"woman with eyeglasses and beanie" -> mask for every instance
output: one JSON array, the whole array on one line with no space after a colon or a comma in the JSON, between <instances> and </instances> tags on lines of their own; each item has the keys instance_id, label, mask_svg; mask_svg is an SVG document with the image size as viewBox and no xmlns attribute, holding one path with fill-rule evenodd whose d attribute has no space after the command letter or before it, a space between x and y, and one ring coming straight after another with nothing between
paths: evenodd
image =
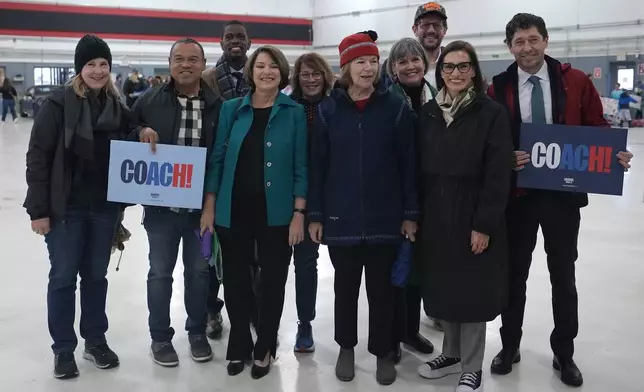
<instances>
[{"instance_id":1,"label":"woman with eyeglasses and beanie","mask_svg":"<svg viewBox=\"0 0 644 392\"><path fill-rule=\"evenodd\" d=\"M355 375L355 359L354 348L357 344L358 302L363 270L365 270L367 294L369 302L369 334L368 351L377 357L376 380L384 386L396 381L394 357L394 324L395 290L391 283L392 269L402 242L408 236L413 242L419 215L416 188L414 130L413 112L400 96L377 87L380 64L376 32L370 31L347 36L339 45L341 64L340 88L334 90L321 102L313 131L309 200L310 235L315 242L327 244L335 272L335 339L341 348L336 366L336 377L342 381L351 381Z\"/></svg>"},{"instance_id":2,"label":"woman with eyeglasses and beanie","mask_svg":"<svg viewBox=\"0 0 644 392\"><path fill-rule=\"evenodd\" d=\"M482 391L482 366L485 348L486 322L494 320L500 313L507 299L508 249L504 215L510 189L513 149L509 120L503 107L486 96L483 84L481 68L474 48L468 43L456 40L444 49L437 63L437 84L439 92L436 98L423 106L420 112L417 133L418 150L421 157L421 182L423 202L421 271L425 303L429 315L441 320L444 330L442 355L418 368L423 378L436 379L451 374L461 374L456 392Z\"/></svg>"},{"instance_id":3,"label":"woman with eyeglasses and beanie","mask_svg":"<svg viewBox=\"0 0 644 392\"><path fill-rule=\"evenodd\" d=\"M111 140L125 140L129 132L129 110L119 101L119 93L112 81L110 73L112 57L109 46L100 37L85 35L77 44L74 61L76 75L69 83L46 99L34 121L27 156L27 180L28 188L25 207L31 219L32 230L45 238L51 263L47 296L49 330L53 340L54 364L54 377L62 379L75 377L79 374L74 355L78 341L74 331L77 275L80 275L80 334L85 340L84 358L93 361L99 369L118 367L119 359L107 344L105 334L109 326L105 310L108 285L106 276L121 206L107 201L107 192L110 146Z\"/></svg>"},{"instance_id":4,"label":"woman with eyeglasses and beanie","mask_svg":"<svg viewBox=\"0 0 644 392\"><path fill-rule=\"evenodd\" d=\"M405 99L410 108L415 112L420 111L421 107L436 96L437 92L424 77L429 66L429 61L423 47L416 39L404 38L395 43L391 48L385 70L394 83L388 89ZM421 294L420 283L417 279L417 275L412 271L410 278L405 288L397 290L398 303L396 309L397 328L395 339L398 346L395 360L400 361L402 352L398 343L401 342L423 354L431 354L434 350L433 344L420 334ZM413 246L413 261L412 268L414 271L420 255L420 245L417 241ZM419 237L421 232L419 226Z\"/></svg>"},{"instance_id":5,"label":"woman with eyeglasses and beanie","mask_svg":"<svg viewBox=\"0 0 644 392\"><path fill-rule=\"evenodd\" d=\"M305 235L304 225L307 191L308 166L307 129L304 108L280 91L288 84L289 64L283 53L275 47L264 46L257 49L249 58L244 69L244 76L251 89L245 97L232 99L223 103L213 152L211 156L205 185L206 201L202 216L202 230L217 228L223 256L224 294L230 322L230 331L227 350L228 374L234 376L243 372L246 360L255 359L250 374L255 380L266 376L276 355L278 330L283 309L286 283L292 254L292 247L302 242ZM257 341L253 342L250 328L251 320L252 282L249 268L255 261L255 251L261 272L261 292L258 309Z\"/></svg>"},{"instance_id":6,"label":"woman with eyeglasses and beanie","mask_svg":"<svg viewBox=\"0 0 644 392\"><path fill-rule=\"evenodd\" d=\"M315 347L311 323L314 319L316 314L316 303L318 279L317 270L317 264L319 244L313 241L307 232L304 238L303 242L295 246L293 255L295 271L296 303L299 322L294 351L300 353L310 353L315 351ZM291 79L292 93L290 97L305 108L308 129L310 135L319 104L329 93L333 83L333 74L330 67L323 57L316 53L307 53L300 56L295 63ZM305 222L305 227L308 227L308 222Z\"/></svg>"}]
</instances>

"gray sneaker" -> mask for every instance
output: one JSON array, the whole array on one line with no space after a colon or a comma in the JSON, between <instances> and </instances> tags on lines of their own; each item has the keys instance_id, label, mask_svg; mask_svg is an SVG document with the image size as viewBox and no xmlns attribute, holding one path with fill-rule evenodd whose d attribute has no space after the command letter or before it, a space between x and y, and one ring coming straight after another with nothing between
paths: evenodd
<instances>
[{"instance_id":1,"label":"gray sneaker","mask_svg":"<svg viewBox=\"0 0 644 392\"><path fill-rule=\"evenodd\" d=\"M382 385L389 385L393 384L396 380L397 376L397 372L395 366L394 358L390 354L389 356L377 358L377 367L376 378L378 383Z\"/></svg>"},{"instance_id":2,"label":"gray sneaker","mask_svg":"<svg viewBox=\"0 0 644 392\"><path fill-rule=\"evenodd\" d=\"M189 335L190 350L192 359L197 362L208 362L213 358L213 354L212 349L209 343L205 334L201 335Z\"/></svg>"},{"instance_id":3,"label":"gray sneaker","mask_svg":"<svg viewBox=\"0 0 644 392\"><path fill-rule=\"evenodd\" d=\"M341 348L336 365L336 377L341 381L348 382L353 380L355 376L355 356L353 348L347 349Z\"/></svg>"},{"instance_id":4,"label":"gray sneaker","mask_svg":"<svg viewBox=\"0 0 644 392\"><path fill-rule=\"evenodd\" d=\"M150 353L155 363L162 366L167 367L173 367L178 365L179 361L178 356L173 346L171 341L161 342L156 342L152 341Z\"/></svg>"}]
</instances>

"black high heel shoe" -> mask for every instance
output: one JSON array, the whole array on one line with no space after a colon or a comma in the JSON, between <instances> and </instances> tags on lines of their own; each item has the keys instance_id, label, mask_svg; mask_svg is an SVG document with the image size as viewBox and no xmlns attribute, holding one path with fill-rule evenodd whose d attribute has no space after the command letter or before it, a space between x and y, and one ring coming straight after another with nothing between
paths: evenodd
<instances>
[{"instance_id":1,"label":"black high heel shoe","mask_svg":"<svg viewBox=\"0 0 644 392\"><path fill-rule=\"evenodd\" d=\"M234 362L232 361L228 363L227 368L228 375L233 376L235 376L243 372L245 365L243 361L239 362Z\"/></svg>"},{"instance_id":2,"label":"black high heel shoe","mask_svg":"<svg viewBox=\"0 0 644 392\"><path fill-rule=\"evenodd\" d=\"M268 365L264 367L253 364L251 370L251 377L254 379L260 379L264 377L269 374L271 367L272 362L269 358L269 362Z\"/></svg>"}]
</instances>

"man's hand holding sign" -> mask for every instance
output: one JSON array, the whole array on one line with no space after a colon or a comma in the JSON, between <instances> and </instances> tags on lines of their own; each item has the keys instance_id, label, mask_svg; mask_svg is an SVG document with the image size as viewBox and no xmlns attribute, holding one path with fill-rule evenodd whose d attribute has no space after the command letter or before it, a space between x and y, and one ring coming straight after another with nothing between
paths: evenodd
<instances>
[{"instance_id":1,"label":"man's hand holding sign","mask_svg":"<svg viewBox=\"0 0 644 392\"><path fill-rule=\"evenodd\" d=\"M156 145L159 140L159 137L157 132L151 128L147 127L141 129L139 136L140 142L145 143L149 143L151 152L154 153L156 152Z\"/></svg>"}]
</instances>

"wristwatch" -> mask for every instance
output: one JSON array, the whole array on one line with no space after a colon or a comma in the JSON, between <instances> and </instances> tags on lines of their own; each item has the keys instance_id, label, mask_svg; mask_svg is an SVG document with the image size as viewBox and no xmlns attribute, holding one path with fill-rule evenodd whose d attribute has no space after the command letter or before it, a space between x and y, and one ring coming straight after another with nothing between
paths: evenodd
<instances>
[{"instance_id":1,"label":"wristwatch","mask_svg":"<svg viewBox=\"0 0 644 392\"><path fill-rule=\"evenodd\" d=\"M294 208L293 212L302 213L300 214L306 215L306 210L304 209Z\"/></svg>"}]
</instances>

